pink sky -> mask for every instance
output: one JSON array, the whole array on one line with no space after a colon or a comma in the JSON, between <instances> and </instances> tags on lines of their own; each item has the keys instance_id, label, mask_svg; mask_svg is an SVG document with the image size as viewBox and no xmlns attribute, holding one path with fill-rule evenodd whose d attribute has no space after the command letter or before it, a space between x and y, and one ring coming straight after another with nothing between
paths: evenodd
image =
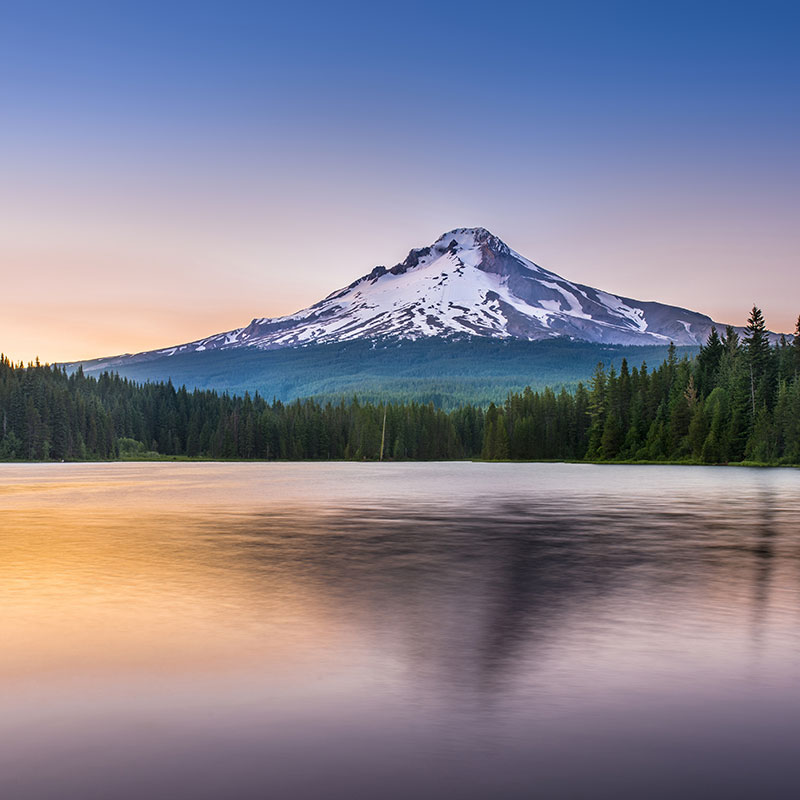
<instances>
[{"instance_id":1,"label":"pink sky","mask_svg":"<svg viewBox=\"0 0 800 800\"><path fill-rule=\"evenodd\" d=\"M204 174L205 187L180 175L129 175L103 175L74 193L68 180L55 192L46 180L28 182L25 193L12 199L6 183L0 232L0 262L7 296L13 298L0 319L0 348L15 359L72 360L172 345L243 325L254 317L285 315L310 304L380 264L396 264L411 247L427 245L449 228L480 225L489 228L522 254L569 279L642 300L658 300L706 313L718 321L742 324L753 301L761 305L772 329L792 332L800 309L799 235L793 220L775 203L769 216L758 214L758 197L743 189L720 202L712 196L718 187L664 185L653 195L645 176L603 193L585 177L566 176L559 194L529 192L537 177L523 174L515 192L491 196L493 175L474 173L469 194L447 185L424 185L425 170L422 164L417 171L394 180L391 193L382 190L388 175L332 174L314 185L244 174Z\"/></svg>"},{"instance_id":2,"label":"pink sky","mask_svg":"<svg viewBox=\"0 0 800 800\"><path fill-rule=\"evenodd\" d=\"M728 4L723 16L709 4L594 4L502 4L489 15L482 4L397 5L322 4L313 12L268 4L180 5L94 5L79 15L56 3L45 14L24 3L7 12L0 33L0 279L3 292L0 349L15 359L71 360L169 346L303 308L381 264L391 264L454 227L485 226L526 256L568 279L634 298L684 306L741 325L754 301L762 307L771 329L792 332L800 309L800 161L798 155L796 8L780 14ZM434 31L447 31L448 47L422 45Z\"/></svg>"}]
</instances>

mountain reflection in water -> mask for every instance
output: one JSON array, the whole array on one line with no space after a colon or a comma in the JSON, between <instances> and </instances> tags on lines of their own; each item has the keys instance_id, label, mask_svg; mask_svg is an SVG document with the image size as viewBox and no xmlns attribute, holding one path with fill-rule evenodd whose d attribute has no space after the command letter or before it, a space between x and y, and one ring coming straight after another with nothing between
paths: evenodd
<instances>
[{"instance_id":1,"label":"mountain reflection in water","mask_svg":"<svg viewBox=\"0 0 800 800\"><path fill-rule=\"evenodd\" d=\"M800 474L795 471L566 465L134 464L9 466L0 468L0 596L5 611L0 622L0 792L13 798L266 797L791 797L800 727Z\"/></svg>"}]
</instances>

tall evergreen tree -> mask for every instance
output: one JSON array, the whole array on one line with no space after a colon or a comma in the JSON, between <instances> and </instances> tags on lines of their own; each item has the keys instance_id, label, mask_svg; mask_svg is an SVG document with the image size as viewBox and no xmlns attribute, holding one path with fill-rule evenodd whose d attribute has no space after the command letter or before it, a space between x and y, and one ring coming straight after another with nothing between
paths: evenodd
<instances>
[{"instance_id":1,"label":"tall evergreen tree","mask_svg":"<svg viewBox=\"0 0 800 800\"><path fill-rule=\"evenodd\" d=\"M768 388L765 384L769 362L770 350L768 335L764 318L760 309L755 304L751 311L745 330L745 348L749 370L752 413L755 418L757 401L764 401L768 400Z\"/></svg>"},{"instance_id":2,"label":"tall evergreen tree","mask_svg":"<svg viewBox=\"0 0 800 800\"><path fill-rule=\"evenodd\" d=\"M792 344L792 348L794 355L794 368L795 374L800 374L800 315L798 318L795 330Z\"/></svg>"}]
</instances>

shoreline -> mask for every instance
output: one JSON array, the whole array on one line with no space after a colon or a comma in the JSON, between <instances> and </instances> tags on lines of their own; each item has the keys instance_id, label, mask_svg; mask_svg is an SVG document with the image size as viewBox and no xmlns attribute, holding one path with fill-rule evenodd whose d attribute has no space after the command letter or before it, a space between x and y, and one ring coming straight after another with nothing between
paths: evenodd
<instances>
[{"instance_id":1,"label":"shoreline","mask_svg":"<svg viewBox=\"0 0 800 800\"><path fill-rule=\"evenodd\" d=\"M275 459L209 458L197 456L163 455L155 455L150 457L110 459L106 460L96 459L62 461L48 460L26 460L0 461L0 465L47 464L111 464L134 463L264 463L287 464L312 463L326 464L335 463L370 464L403 464L418 463L422 464L443 463L510 464L564 464L610 466L660 466L766 468L800 469L800 464L745 461L716 463L707 462L667 460L663 461L647 460L584 460L550 459L520 460L511 459L495 460L469 458L457 459L440 459L422 460L418 459L390 460L367 459L360 461L349 459Z\"/></svg>"}]
</instances>

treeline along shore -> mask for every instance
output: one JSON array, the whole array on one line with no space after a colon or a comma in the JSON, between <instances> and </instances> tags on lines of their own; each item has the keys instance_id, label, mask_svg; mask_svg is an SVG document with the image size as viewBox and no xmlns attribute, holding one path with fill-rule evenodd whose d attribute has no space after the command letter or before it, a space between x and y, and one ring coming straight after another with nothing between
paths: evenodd
<instances>
[{"instance_id":1,"label":"treeline along shore","mask_svg":"<svg viewBox=\"0 0 800 800\"><path fill-rule=\"evenodd\" d=\"M619 371L599 364L587 384L573 390L510 393L504 405L464 405L449 412L418 402L384 404L359 402L357 398L322 404L310 398L286 404L247 394L239 396L174 387L170 382L139 384L106 372L97 379L38 362L23 366L0 357L0 460L60 461L158 457L291 460L332 459L442 460L472 458L508 460L662 461L717 464L726 463L800 464L800 322L791 344L784 338L772 346L761 311L754 306L743 338L732 329L713 331L695 359L677 358L672 347L668 358L657 367L621 365Z\"/></svg>"}]
</instances>

